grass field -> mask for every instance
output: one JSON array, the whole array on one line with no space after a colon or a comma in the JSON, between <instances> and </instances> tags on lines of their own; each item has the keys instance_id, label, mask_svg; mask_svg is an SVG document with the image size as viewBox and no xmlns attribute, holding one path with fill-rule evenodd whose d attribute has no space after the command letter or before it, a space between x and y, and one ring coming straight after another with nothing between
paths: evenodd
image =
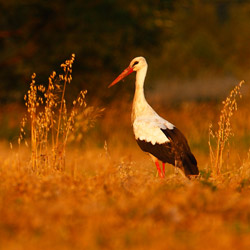
<instances>
[{"instance_id":1,"label":"grass field","mask_svg":"<svg viewBox=\"0 0 250 250\"><path fill-rule=\"evenodd\" d=\"M214 171L213 160L211 161L209 145L209 127L212 122L215 133L218 129L217 124L223 104L211 102L182 102L177 105L155 103L154 106L159 113L180 128L188 139L193 152L196 156L201 174L199 178L190 181L175 172L173 166L168 166L165 180L157 178L155 167L148 156L140 151L134 140L130 123L130 114L131 104L124 100L112 104L103 111L101 117L95 116L95 126L83 133L83 139L69 141L60 151L47 144L38 141L34 142L27 140L30 146L26 147L23 143L13 143L10 149L9 144L3 141L0 146L0 249L153 249L250 249L250 132L249 97L246 93L238 103L238 109L231 118L230 127L235 135L229 137L222 151L222 161L219 173ZM32 146L39 146L42 153L46 152L46 156L33 153ZM211 147L216 151L216 137L211 142Z\"/></svg>"}]
</instances>

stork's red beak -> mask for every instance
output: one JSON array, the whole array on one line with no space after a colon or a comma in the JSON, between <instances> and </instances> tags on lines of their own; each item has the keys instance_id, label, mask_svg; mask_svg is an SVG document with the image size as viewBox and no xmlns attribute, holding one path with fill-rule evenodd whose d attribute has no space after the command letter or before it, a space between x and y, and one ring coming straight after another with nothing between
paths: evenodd
<instances>
[{"instance_id":1,"label":"stork's red beak","mask_svg":"<svg viewBox=\"0 0 250 250\"><path fill-rule=\"evenodd\" d=\"M114 81L107 87L109 88L114 85L127 76L133 72L133 68L129 66L130 67L127 67Z\"/></svg>"}]
</instances>

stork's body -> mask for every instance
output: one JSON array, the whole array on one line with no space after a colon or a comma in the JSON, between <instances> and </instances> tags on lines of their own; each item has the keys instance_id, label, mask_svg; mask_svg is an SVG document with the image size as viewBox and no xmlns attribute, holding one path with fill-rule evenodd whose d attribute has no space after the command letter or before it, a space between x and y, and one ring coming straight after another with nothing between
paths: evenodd
<instances>
[{"instance_id":1,"label":"stork's body","mask_svg":"<svg viewBox=\"0 0 250 250\"><path fill-rule=\"evenodd\" d=\"M165 177L165 163L169 163L179 168L184 172L186 176L194 175L198 175L199 173L196 160L191 151L184 135L172 124L158 115L147 102L144 95L144 82L148 67L145 58L141 57L136 57L131 62L128 68L123 71L108 87L112 86L118 82L123 78L134 71L136 71L135 93L133 103L131 119L135 138L138 144L142 150L150 154L156 165L160 177ZM161 169L158 161L162 161L162 169Z\"/></svg>"}]
</instances>

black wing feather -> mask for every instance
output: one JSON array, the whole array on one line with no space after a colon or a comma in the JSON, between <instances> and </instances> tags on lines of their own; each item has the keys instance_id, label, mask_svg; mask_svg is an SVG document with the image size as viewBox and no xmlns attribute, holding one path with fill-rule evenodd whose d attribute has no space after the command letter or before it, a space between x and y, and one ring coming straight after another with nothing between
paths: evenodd
<instances>
[{"instance_id":1,"label":"black wing feather","mask_svg":"<svg viewBox=\"0 0 250 250\"><path fill-rule=\"evenodd\" d=\"M153 144L144 140L137 139L137 142L140 148L145 152L147 152L153 155L158 159L163 162L166 163L166 162L170 164L175 165L175 154L172 146L171 143L157 144L159 143Z\"/></svg>"},{"instance_id":2,"label":"black wing feather","mask_svg":"<svg viewBox=\"0 0 250 250\"><path fill-rule=\"evenodd\" d=\"M175 161L177 161L178 167L182 168L186 175L198 175L199 171L197 166L197 162L194 156L191 151L187 141L185 137L182 133L178 128L174 127L174 129L161 129L164 134L169 138L171 145L174 149L175 155Z\"/></svg>"}]
</instances>

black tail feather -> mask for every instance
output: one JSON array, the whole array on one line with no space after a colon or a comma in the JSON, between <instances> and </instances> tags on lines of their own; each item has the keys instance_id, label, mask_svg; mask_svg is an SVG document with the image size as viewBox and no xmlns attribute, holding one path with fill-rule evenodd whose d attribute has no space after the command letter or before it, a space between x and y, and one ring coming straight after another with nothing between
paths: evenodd
<instances>
[{"instance_id":1,"label":"black tail feather","mask_svg":"<svg viewBox=\"0 0 250 250\"><path fill-rule=\"evenodd\" d=\"M183 169L186 176L191 175L199 175L199 171L197 166L197 162L193 154L191 152L187 154L186 154L182 160Z\"/></svg>"},{"instance_id":2,"label":"black tail feather","mask_svg":"<svg viewBox=\"0 0 250 250\"><path fill-rule=\"evenodd\" d=\"M180 130L175 127L172 129L161 129L162 131L167 137L170 141L169 143L174 155L175 161L175 166L180 168L185 174L186 176L193 175L198 175L199 171L197 166L197 162L194 156L191 151L187 141L185 137L181 132Z\"/></svg>"}]
</instances>

